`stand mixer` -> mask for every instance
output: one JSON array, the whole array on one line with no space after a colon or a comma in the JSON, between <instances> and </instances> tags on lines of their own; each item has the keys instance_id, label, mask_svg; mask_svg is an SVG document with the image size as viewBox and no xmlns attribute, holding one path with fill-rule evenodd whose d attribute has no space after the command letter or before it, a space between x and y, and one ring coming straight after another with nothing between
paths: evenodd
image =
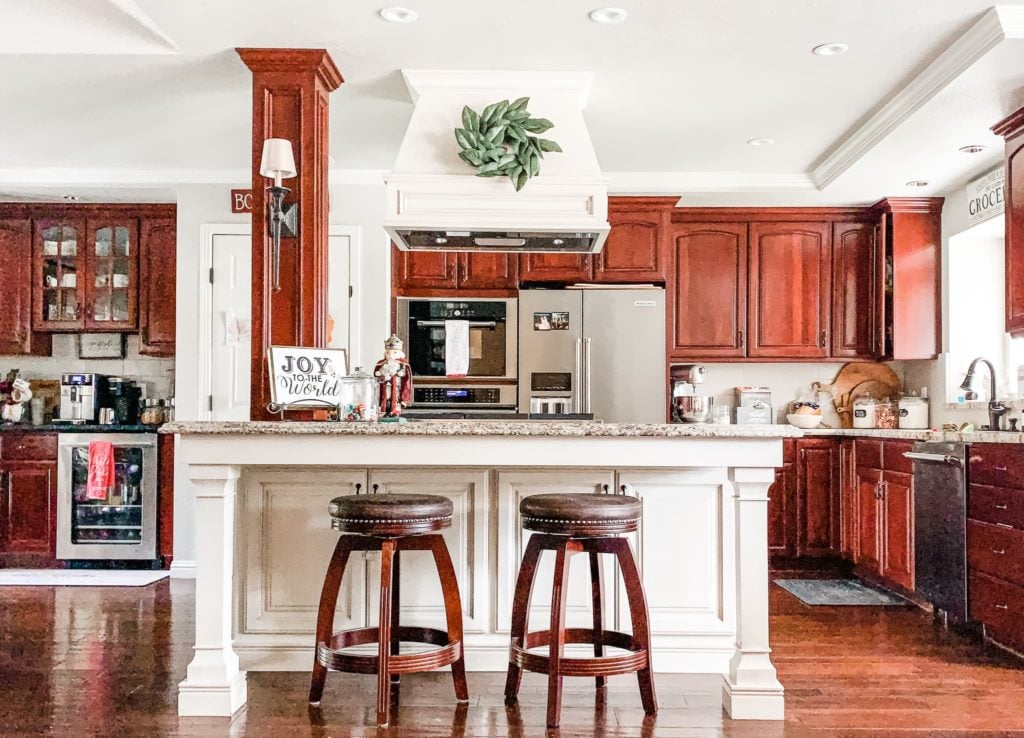
<instances>
[{"instance_id":1,"label":"stand mixer","mask_svg":"<svg viewBox=\"0 0 1024 738\"><path fill-rule=\"evenodd\" d=\"M672 394L671 415L673 422L696 423L703 423L709 421L713 400L712 396L698 394L698 386L703 383L705 376L705 367L700 364L686 364L684 365L671 365L670 370L670 377Z\"/></svg>"}]
</instances>

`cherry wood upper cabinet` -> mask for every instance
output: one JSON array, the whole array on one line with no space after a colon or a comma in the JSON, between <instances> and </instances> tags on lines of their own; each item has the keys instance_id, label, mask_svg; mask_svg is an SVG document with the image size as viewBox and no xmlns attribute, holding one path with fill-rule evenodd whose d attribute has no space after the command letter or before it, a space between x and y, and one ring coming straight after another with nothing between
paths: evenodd
<instances>
[{"instance_id":1,"label":"cherry wood upper cabinet","mask_svg":"<svg viewBox=\"0 0 1024 738\"><path fill-rule=\"evenodd\" d=\"M681 223L673 226L671 255L673 267L670 281L669 356L674 359L718 358L742 357L746 354L744 348L747 314L747 223Z\"/></svg>"},{"instance_id":2,"label":"cherry wood upper cabinet","mask_svg":"<svg viewBox=\"0 0 1024 738\"><path fill-rule=\"evenodd\" d=\"M85 326L86 230L85 220L65 217L44 217L34 221L33 263L34 267L33 328L42 331L70 331L83 330Z\"/></svg>"},{"instance_id":3,"label":"cherry wood upper cabinet","mask_svg":"<svg viewBox=\"0 0 1024 738\"><path fill-rule=\"evenodd\" d=\"M1024 107L992 128L995 134L1005 137L1005 301L1005 330L1015 337L1024 336Z\"/></svg>"},{"instance_id":4,"label":"cherry wood upper cabinet","mask_svg":"<svg viewBox=\"0 0 1024 738\"><path fill-rule=\"evenodd\" d=\"M49 335L32 333L33 262L32 257L32 227L29 219L2 219L0 223L0 282L4 287L4 305L0 312L0 355L50 354L51 346Z\"/></svg>"},{"instance_id":5,"label":"cherry wood upper cabinet","mask_svg":"<svg viewBox=\"0 0 1024 738\"><path fill-rule=\"evenodd\" d=\"M140 242L140 297L139 302L140 354L152 356L173 356L175 351L176 311L176 220L172 218L142 220Z\"/></svg>"},{"instance_id":6,"label":"cherry wood upper cabinet","mask_svg":"<svg viewBox=\"0 0 1024 738\"><path fill-rule=\"evenodd\" d=\"M393 281L396 294L404 294L406 290L456 289L458 277L458 253L451 252L402 251L393 246Z\"/></svg>"},{"instance_id":7,"label":"cherry wood upper cabinet","mask_svg":"<svg viewBox=\"0 0 1024 738\"><path fill-rule=\"evenodd\" d=\"M934 359L941 351L941 217L943 198L887 198L872 207L878 218L875 292L876 356L888 360Z\"/></svg>"},{"instance_id":8,"label":"cherry wood upper cabinet","mask_svg":"<svg viewBox=\"0 0 1024 738\"><path fill-rule=\"evenodd\" d=\"M570 253L525 253L520 255L519 282L524 283L553 282L570 284L579 282L584 283L592 281L593 277L592 256L588 254Z\"/></svg>"},{"instance_id":9,"label":"cherry wood upper cabinet","mask_svg":"<svg viewBox=\"0 0 1024 738\"><path fill-rule=\"evenodd\" d=\"M458 289L486 289L514 290L518 284L518 258L515 254L501 253L474 252L460 254L458 264Z\"/></svg>"},{"instance_id":10,"label":"cherry wood upper cabinet","mask_svg":"<svg viewBox=\"0 0 1024 738\"><path fill-rule=\"evenodd\" d=\"M831 328L832 342L831 353L833 357L870 359L873 355L874 338L873 303L875 226L869 223L843 223L833 224L833 248L832 317Z\"/></svg>"},{"instance_id":11,"label":"cherry wood upper cabinet","mask_svg":"<svg viewBox=\"0 0 1024 738\"><path fill-rule=\"evenodd\" d=\"M593 257L593 281L601 283L662 283L666 281L668 256L668 230L671 211L678 198L630 197L609 198L609 222L611 230L601 252Z\"/></svg>"},{"instance_id":12,"label":"cherry wood upper cabinet","mask_svg":"<svg viewBox=\"0 0 1024 738\"><path fill-rule=\"evenodd\" d=\"M749 342L748 355L752 357L795 358L826 358L829 354L829 338L831 295L831 224L827 222L768 222L750 224Z\"/></svg>"}]
</instances>

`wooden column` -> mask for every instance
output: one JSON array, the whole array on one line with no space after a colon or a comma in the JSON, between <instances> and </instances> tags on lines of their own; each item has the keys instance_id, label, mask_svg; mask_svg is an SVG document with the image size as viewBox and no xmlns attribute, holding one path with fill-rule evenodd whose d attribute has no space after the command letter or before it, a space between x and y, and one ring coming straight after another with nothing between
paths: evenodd
<instances>
[{"instance_id":1,"label":"wooden column","mask_svg":"<svg viewBox=\"0 0 1024 738\"><path fill-rule=\"evenodd\" d=\"M266 407L270 401L269 380L266 368L266 350L271 345L322 346L326 343L327 293L329 93L338 88L343 81L328 52L322 49L262 49L238 48L237 52L253 75L252 140L252 302L251 419L271 419ZM272 183L259 173L263 144L266 138L285 138L292 142L298 176L282 182L292 190L285 203L299 202L298 237L281 239L280 292L272 290L271 255L265 187Z\"/></svg>"}]
</instances>

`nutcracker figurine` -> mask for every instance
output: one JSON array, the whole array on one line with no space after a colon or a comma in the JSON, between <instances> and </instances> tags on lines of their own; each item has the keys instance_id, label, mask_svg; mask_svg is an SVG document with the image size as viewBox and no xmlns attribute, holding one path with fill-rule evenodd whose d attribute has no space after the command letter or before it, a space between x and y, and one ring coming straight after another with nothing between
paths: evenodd
<instances>
[{"instance_id":1,"label":"nutcracker figurine","mask_svg":"<svg viewBox=\"0 0 1024 738\"><path fill-rule=\"evenodd\" d=\"M396 418L401 416L403 408L409 404L412 396L412 369L404 354L402 341L397 335L392 335L385 342L384 358L376 363L373 373L380 386L379 401L380 413L382 417Z\"/></svg>"}]
</instances>

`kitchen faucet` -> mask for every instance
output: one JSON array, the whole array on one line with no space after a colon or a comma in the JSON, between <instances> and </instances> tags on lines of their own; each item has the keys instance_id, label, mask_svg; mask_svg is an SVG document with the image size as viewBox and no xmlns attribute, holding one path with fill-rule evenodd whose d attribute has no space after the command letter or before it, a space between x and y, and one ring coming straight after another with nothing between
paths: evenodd
<instances>
[{"instance_id":1,"label":"kitchen faucet","mask_svg":"<svg viewBox=\"0 0 1024 738\"><path fill-rule=\"evenodd\" d=\"M1011 409L996 398L996 378L994 366L990 361L982 357L977 357L972 362L960 387L965 391L965 400L976 400L979 394L972 389L972 385L977 364L981 362L988 366L990 377L990 393L988 405L989 425L989 430L1000 430L1000 418Z\"/></svg>"}]
</instances>

